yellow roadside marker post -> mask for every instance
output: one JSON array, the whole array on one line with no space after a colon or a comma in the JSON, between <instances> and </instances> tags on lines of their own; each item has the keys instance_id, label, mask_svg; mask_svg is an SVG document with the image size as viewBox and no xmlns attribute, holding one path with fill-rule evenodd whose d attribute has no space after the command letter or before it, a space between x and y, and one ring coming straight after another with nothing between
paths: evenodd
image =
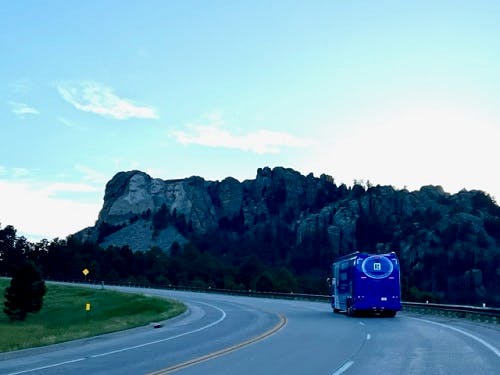
<instances>
[{"instance_id":1,"label":"yellow roadside marker post","mask_svg":"<svg viewBox=\"0 0 500 375\"><path fill-rule=\"evenodd\" d=\"M86 303L85 305L85 309L87 318L89 318L90 317L91 305L90 303Z\"/></svg>"}]
</instances>

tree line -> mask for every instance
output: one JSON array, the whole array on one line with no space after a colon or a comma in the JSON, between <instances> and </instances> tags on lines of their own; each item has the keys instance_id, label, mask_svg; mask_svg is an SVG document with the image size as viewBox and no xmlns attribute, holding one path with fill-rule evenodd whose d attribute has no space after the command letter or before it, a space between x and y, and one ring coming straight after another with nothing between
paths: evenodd
<instances>
[{"instance_id":1,"label":"tree line","mask_svg":"<svg viewBox=\"0 0 500 375\"><path fill-rule=\"evenodd\" d=\"M230 231L217 231L200 237L192 236L189 242L182 244L174 242L169 249L152 248L145 251L133 251L127 246L102 248L93 243L82 243L72 236L66 238L31 242L19 235L13 226L0 227L0 275L12 276L25 261L32 261L45 279L64 280L84 280L83 268L90 270L87 280L131 283L143 285L186 286L195 287L295 293L329 294L325 279L330 276L331 263L340 254L333 252L326 233L320 232L297 245L286 223L274 226L259 225L250 233L240 230L242 220L238 217L232 222L223 223ZM356 241L361 248L384 253L387 243L411 244L414 250L406 252L407 256L400 256L402 275L402 299L408 301L423 301L468 304L497 304L500 288L498 248L493 247L474 231L473 227L462 221L447 221L445 225L436 225L443 222L440 211L426 209L403 221L390 217L384 220L376 216L360 215L356 227ZM154 220L154 229L162 229L166 221L172 222L189 232L189 226L182 215L170 214L163 209L150 215ZM485 223L486 232L500 240L500 219L487 219ZM478 204L487 205L489 210L496 210L492 218L498 218L498 207L490 200L482 200ZM239 232L239 236L231 237L232 232Z\"/></svg>"},{"instance_id":2,"label":"tree line","mask_svg":"<svg viewBox=\"0 0 500 375\"><path fill-rule=\"evenodd\" d=\"M323 280L305 277L297 277L285 266L265 264L257 255L250 253L240 258L237 264L206 249L200 249L200 244L192 242L181 245L175 241L168 252L156 247L146 251L138 251L132 252L128 246L102 248L92 243L83 243L70 236L65 239L42 240L36 243L30 242L21 236L17 236L17 230L9 225L0 229L0 275L11 276L27 261L34 263L45 279L62 280L77 280L121 282L146 285L182 286L219 288L240 290L318 293L327 293ZM91 272L86 278L81 271L86 268Z\"/></svg>"}]
</instances>

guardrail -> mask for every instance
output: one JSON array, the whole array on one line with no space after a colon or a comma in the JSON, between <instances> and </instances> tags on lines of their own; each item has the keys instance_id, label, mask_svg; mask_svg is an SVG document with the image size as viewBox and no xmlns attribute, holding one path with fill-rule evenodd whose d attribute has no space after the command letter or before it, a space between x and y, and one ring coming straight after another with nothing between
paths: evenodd
<instances>
[{"instance_id":1,"label":"guardrail","mask_svg":"<svg viewBox=\"0 0 500 375\"><path fill-rule=\"evenodd\" d=\"M204 293L213 293L253 297L285 299L302 300L325 302L329 302L331 297L327 295L296 293L268 292L249 290L238 290L214 288L205 288L199 287L167 284L169 285L145 285L129 282L114 282L90 280L89 281L77 280L55 280L45 279L48 281L72 283L84 284L118 286L127 287L175 290L188 291ZM442 304L414 302L402 302L402 306L404 311L419 313L465 318L474 320L487 321L492 322L496 324L500 323L500 308L492 307Z\"/></svg>"},{"instance_id":2,"label":"guardrail","mask_svg":"<svg viewBox=\"0 0 500 375\"><path fill-rule=\"evenodd\" d=\"M214 288L207 288L177 285L143 285L136 283L95 281L72 281L52 280L72 283L129 287L154 289L162 289L188 291L204 293L213 293L253 297L285 299L302 300L325 302L329 302L331 297L328 295L308 294L300 293L266 292L250 290L238 290ZM500 308L472 306L413 302L402 302L403 310L411 312L465 318L474 320L487 321L497 324L500 323Z\"/></svg>"},{"instance_id":3,"label":"guardrail","mask_svg":"<svg viewBox=\"0 0 500 375\"><path fill-rule=\"evenodd\" d=\"M447 316L451 316L476 320L484 320L496 323L500 323L500 308L459 305L435 304L431 303L403 302L403 309L406 311L421 313L430 313Z\"/></svg>"}]
</instances>

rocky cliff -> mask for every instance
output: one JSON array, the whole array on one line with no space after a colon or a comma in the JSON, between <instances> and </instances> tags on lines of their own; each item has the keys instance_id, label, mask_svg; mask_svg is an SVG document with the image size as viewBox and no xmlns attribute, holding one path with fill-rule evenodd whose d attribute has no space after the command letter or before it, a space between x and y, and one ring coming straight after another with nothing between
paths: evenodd
<instances>
[{"instance_id":1,"label":"rocky cliff","mask_svg":"<svg viewBox=\"0 0 500 375\"><path fill-rule=\"evenodd\" d=\"M325 266L335 257L355 250L368 251L397 251L406 269L405 277L410 278L409 285L420 285L423 289L437 293L452 293L454 288L469 288L476 297L490 293L500 294L500 209L488 195L480 191L462 191L456 194L447 194L440 186L426 186L417 191L397 190L390 186L364 186L357 184L350 188L343 185L337 186L332 177L325 175L316 178L311 174L304 176L295 170L278 167L273 169L267 168L258 169L256 179L240 182L230 177L220 181L206 181L200 177L172 180L155 179L141 171L120 172L109 181L106 187L103 206L95 226L84 230L74 235L79 239L96 243L105 248L109 246L127 246L136 251L159 247L167 252L174 242L181 244L197 239L205 241L207 247L221 254L245 250L255 252L266 262L284 262L297 270ZM412 283L411 278L419 279L419 283Z\"/></svg>"},{"instance_id":2,"label":"rocky cliff","mask_svg":"<svg viewBox=\"0 0 500 375\"><path fill-rule=\"evenodd\" d=\"M316 178L311 175L305 177L293 170L282 168L264 168L258 170L256 179L242 182L230 177L220 181L206 181L200 177L194 177L178 180L163 180L153 178L141 171L120 172L111 179L106 186L103 206L95 226L79 232L76 236L85 241L97 242L104 247L126 245L135 250L147 250L154 245L167 250L174 241L185 242L192 235L202 235L223 229L236 232L249 231L261 226L267 221L274 223L286 218L290 228L294 230L300 227L298 221L302 222L310 212L317 211L321 200L326 201L328 194L337 189L332 178L326 175Z\"/></svg>"}]
</instances>

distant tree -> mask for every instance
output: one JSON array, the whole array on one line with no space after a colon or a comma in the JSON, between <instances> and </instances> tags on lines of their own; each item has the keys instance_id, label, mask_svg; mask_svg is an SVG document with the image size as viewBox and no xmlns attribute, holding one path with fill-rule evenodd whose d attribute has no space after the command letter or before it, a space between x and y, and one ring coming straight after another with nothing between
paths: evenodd
<instances>
[{"instance_id":1,"label":"distant tree","mask_svg":"<svg viewBox=\"0 0 500 375\"><path fill-rule=\"evenodd\" d=\"M179 243L176 241L175 241L171 244L170 251L170 255L173 256L177 256L179 255L181 251L181 247Z\"/></svg>"},{"instance_id":2,"label":"distant tree","mask_svg":"<svg viewBox=\"0 0 500 375\"><path fill-rule=\"evenodd\" d=\"M102 242L106 237L119 230L125 227L125 224L113 225L105 222L101 222L103 223L100 223L97 229L98 229L98 241L96 242Z\"/></svg>"},{"instance_id":3,"label":"distant tree","mask_svg":"<svg viewBox=\"0 0 500 375\"><path fill-rule=\"evenodd\" d=\"M25 249L27 242L24 237L18 238L16 229L12 225L7 225L2 229L0 226L0 274L5 274L12 275L15 269L17 269L25 260Z\"/></svg>"},{"instance_id":4,"label":"distant tree","mask_svg":"<svg viewBox=\"0 0 500 375\"><path fill-rule=\"evenodd\" d=\"M484 225L485 229L490 236L498 240L500 239L500 216L496 217L489 217L484 220Z\"/></svg>"},{"instance_id":5,"label":"distant tree","mask_svg":"<svg viewBox=\"0 0 500 375\"><path fill-rule=\"evenodd\" d=\"M285 267L281 267L274 273L273 282L274 289L279 292L292 292L297 290L298 284L295 275L286 268Z\"/></svg>"},{"instance_id":6,"label":"distant tree","mask_svg":"<svg viewBox=\"0 0 500 375\"><path fill-rule=\"evenodd\" d=\"M266 292L273 291L274 289L274 283L273 276L269 271L265 271L260 275L258 276L254 282L255 283L255 287L254 288L258 291Z\"/></svg>"},{"instance_id":7,"label":"distant tree","mask_svg":"<svg viewBox=\"0 0 500 375\"><path fill-rule=\"evenodd\" d=\"M252 288L252 282L258 275L262 273L264 267L260 260L254 255L250 255L245 259L241 263L241 264L237 273L237 278L236 282L243 284L247 288Z\"/></svg>"},{"instance_id":8,"label":"distant tree","mask_svg":"<svg viewBox=\"0 0 500 375\"><path fill-rule=\"evenodd\" d=\"M492 214L500 214L500 209L499 211L497 206L495 200L488 194L482 191L478 191L471 193L473 194L471 199L473 207L477 212L483 210Z\"/></svg>"},{"instance_id":9,"label":"distant tree","mask_svg":"<svg viewBox=\"0 0 500 375\"><path fill-rule=\"evenodd\" d=\"M154 213L152 223L153 221L153 229L154 229L156 233L167 227L169 223L170 219L170 215L167 207L165 203L164 202L158 211Z\"/></svg>"},{"instance_id":10,"label":"distant tree","mask_svg":"<svg viewBox=\"0 0 500 375\"><path fill-rule=\"evenodd\" d=\"M355 182L352 188L351 193L352 197L355 199L359 198L365 193L365 189L361 183L355 180L354 182Z\"/></svg>"},{"instance_id":11,"label":"distant tree","mask_svg":"<svg viewBox=\"0 0 500 375\"><path fill-rule=\"evenodd\" d=\"M141 216L143 219L148 220L151 218L151 209L148 209L142 213Z\"/></svg>"},{"instance_id":12,"label":"distant tree","mask_svg":"<svg viewBox=\"0 0 500 375\"><path fill-rule=\"evenodd\" d=\"M36 268L32 262L26 262L20 267L11 280L10 286L5 289L4 311L11 321L17 320L24 321L28 313L36 313L42 308L43 298L46 292L45 284Z\"/></svg>"}]
</instances>

